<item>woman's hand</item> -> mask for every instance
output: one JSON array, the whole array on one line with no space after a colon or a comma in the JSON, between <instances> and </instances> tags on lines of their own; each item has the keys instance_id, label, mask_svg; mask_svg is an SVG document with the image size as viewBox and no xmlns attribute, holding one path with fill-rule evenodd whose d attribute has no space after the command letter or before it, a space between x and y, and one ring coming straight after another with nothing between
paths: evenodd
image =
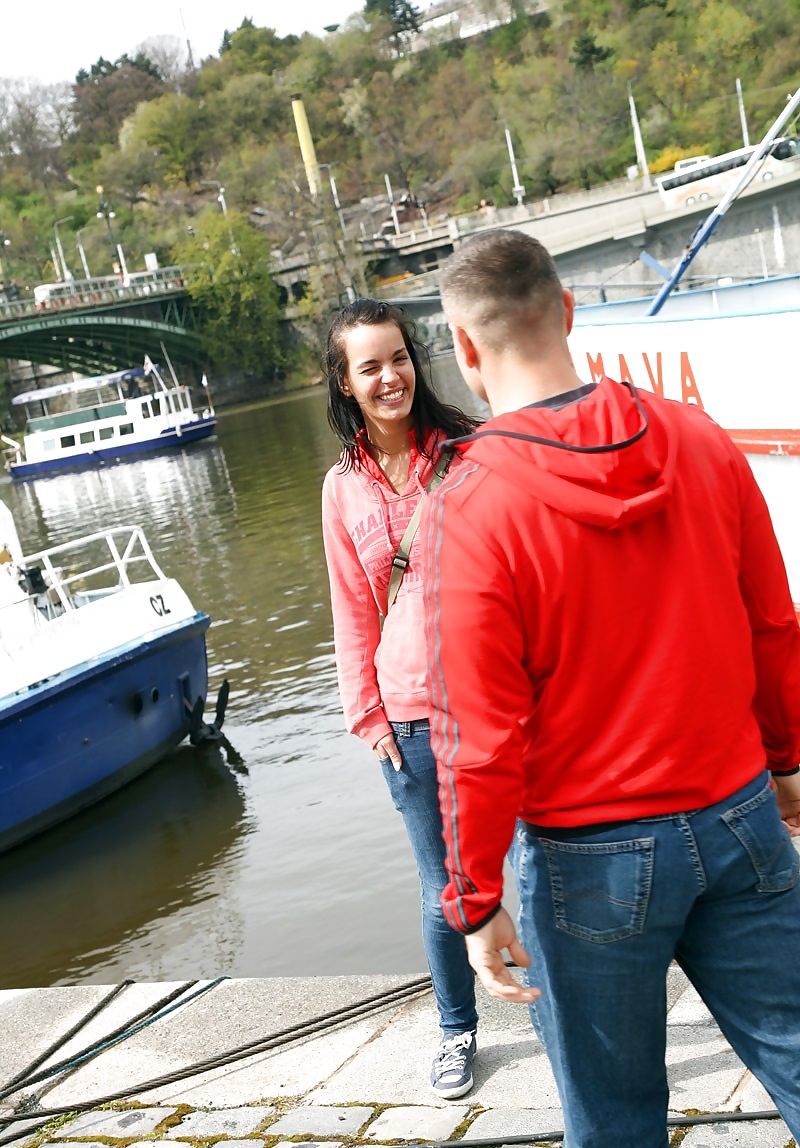
<instances>
[{"instance_id":1,"label":"woman's hand","mask_svg":"<svg viewBox=\"0 0 800 1148\"><path fill-rule=\"evenodd\" d=\"M391 761L394 769L399 772L402 766L402 759L393 734L389 733L380 739L375 745L373 749L379 760L384 760L388 757Z\"/></svg>"}]
</instances>

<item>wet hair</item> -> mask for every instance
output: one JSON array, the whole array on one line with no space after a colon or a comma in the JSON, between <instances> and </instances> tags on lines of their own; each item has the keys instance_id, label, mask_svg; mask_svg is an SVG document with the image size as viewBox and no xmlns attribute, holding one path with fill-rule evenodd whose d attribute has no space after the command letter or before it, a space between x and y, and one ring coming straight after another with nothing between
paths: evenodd
<instances>
[{"instance_id":1,"label":"wet hair","mask_svg":"<svg viewBox=\"0 0 800 1148\"><path fill-rule=\"evenodd\" d=\"M495 229L483 232L467 241L444 263L440 278L440 292L446 315L457 322L464 321L479 329L486 342L497 349L514 341L523 326L527 328L541 319L549 323L561 308L562 286L553 259L544 246L534 237L513 229Z\"/></svg>"},{"instance_id":2,"label":"wet hair","mask_svg":"<svg viewBox=\"0 0 800 1148\"><path fill-rule=\"evenodd\" d=\"M426 440L431 430L442 430L444 438L454 438L471 432L479 422L457 408L441 401L436 395L430 381L430 358L426 347L417 340L415 325L400 308L384 301L365 298L350 303L335 316L328 332L324 363L328 386L328 422L342 445L344 470L360 467L358 435L365 427L362 412L354 396L344 394L342 390L348 371L346 335L357 327L394 323L399 329L415 373L415 388L411 411L418 450L429 458Z\"/></svg>"}]
</instances>

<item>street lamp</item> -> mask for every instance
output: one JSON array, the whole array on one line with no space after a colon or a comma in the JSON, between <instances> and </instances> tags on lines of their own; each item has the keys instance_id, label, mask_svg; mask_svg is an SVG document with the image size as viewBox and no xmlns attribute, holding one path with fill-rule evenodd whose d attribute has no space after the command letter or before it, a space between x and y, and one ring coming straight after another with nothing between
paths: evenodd
<instances>
[{"instance_id":1,"label":"street lamp","mask_svg":"<svg viewBox=\"0 0 800 1148\"><path fill-rule=\"evenodd\" d=\"M89 228L84 226L84 228L78 229L76 233L76 243L79 252L84 273L86 280L90 279L91 275L84 247L81 238L82 234Z\"/></svg>"},{"instance_id":2,"label":"street lamp","mask_svg":"<svg viewBox=\"0 0 800 1148\"><path fill-rule=\"evenodd\" d=\"M7 258L7 254L4 249L11 246L11 242L7 237L4 231L0 229L0 269L3 273L3 280L10 282L11 276Z\"/></svg>"},{"instance_id":3,"label":"street lamp","mask_svg":"<svg viewBox=\"0 0 800 1148\"><path fill-rule=\"evenodd\" d=\"M514 151L510 131L507 124L505 127L505 136L512 172L513 182L512 193L517 201L518 206L522 206L526 191L525 187L521 184L518 173Z\"/></svg>"},{"instance_id":4,"label":"street lamp","mask_svg":"<svg viewBox=\"0 0 800 1148\"><path fill-rule=\"evenodd\" d=\"M105 220L114 258L118 260L120 270L124 284L128 279L128 273L124 255L121 245L116 240L111 224L111 220L117 217L108 202L103 197L103 185L97 185L96 190L101 197L96 214L98 218Z\"/></svg>"},{"instance_id":5,"label":"street lamp","mask_svg":"<svg viewBox=\"0 0 800 1148\"><path fill-rule=\"evenodd\" d=\"M212 186L217 188L218 193L216 198L220 205L228 230L231 253L238 256L240 253L235 241L231 225L228 216L227 204L225 198L225 188L218 181L212 180L208 181L204 180L199 182L204 186Z\"/></svg>"},{"instance_id":6,"label":"street lamp","mask_svg":"<svg viewBox=\"0 0 800 1148\"><path fill-rule=\"evenodd\" d=\"M344 220L333 171L333 165L329 163L319 163L319 169L326 168L329 173L329 181L331 189L333 201L337 212L343 237L346 241L346 232Z\"/></svg>"},{"instance_id":7,"label":"street lamp","mask_svg":"<svg viewBox=\"0 0 800 1148\"><path fill-rule=\"evenodd\" d=\"M54 225L56 244L61 265L59 275L62 282L66 282L73 277L66 264L62 245L58 230L59 225L73 220L74 216L70 215L56 221Z\"/></svg>"}]
</instances>

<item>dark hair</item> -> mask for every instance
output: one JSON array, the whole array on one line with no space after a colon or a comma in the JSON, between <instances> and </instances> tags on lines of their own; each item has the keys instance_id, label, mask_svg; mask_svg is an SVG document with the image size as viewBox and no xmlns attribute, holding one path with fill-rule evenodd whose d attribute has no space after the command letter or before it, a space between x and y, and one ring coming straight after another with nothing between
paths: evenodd
<instances>
[{"instance_id":1,"label":"dark hair","mask_svg":"<svg viewBox=\"0 0 800 1148\"><path fill-rule=\"evenodd\" d=\"M366 425L356 398L343 394L342 387L347 375L346 334L357 327L394 323L400 331L415 373L415 391L411 410L418 449L429 458L425 441L431 429L441 430L446 438L455 438L471 432L479 422L457 408L439 401L429 380L430 358L426 347L416 339L416 327L400 308L386 302L367 298L357 300L345 307L334 317L328 333L324 363L328 386L327 420L343 447L343 465L346 470L360 465L357 437Z\"/></svg>"}]
</instances>

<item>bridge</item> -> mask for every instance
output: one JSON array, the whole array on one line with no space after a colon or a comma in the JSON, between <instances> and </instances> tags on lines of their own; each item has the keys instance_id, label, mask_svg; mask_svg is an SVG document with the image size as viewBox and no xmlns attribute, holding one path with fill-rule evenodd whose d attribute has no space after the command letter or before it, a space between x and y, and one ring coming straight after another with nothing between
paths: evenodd
<instances>
[{"instance_id":1,"label":"bridge","mask_svg":"<svg viewBox=\"0 0 800 1148\"><path fill-rule=\"evenodd\" d=\"M124 278L108 276L36 287L33 299L0 301L0 357L27 360L91 376L142 363L145 354L155 357L163 347L174 361L202 365L200 339L181 267L169 267L150 272L136 272Z\"/></svg>"}]
</instances>

